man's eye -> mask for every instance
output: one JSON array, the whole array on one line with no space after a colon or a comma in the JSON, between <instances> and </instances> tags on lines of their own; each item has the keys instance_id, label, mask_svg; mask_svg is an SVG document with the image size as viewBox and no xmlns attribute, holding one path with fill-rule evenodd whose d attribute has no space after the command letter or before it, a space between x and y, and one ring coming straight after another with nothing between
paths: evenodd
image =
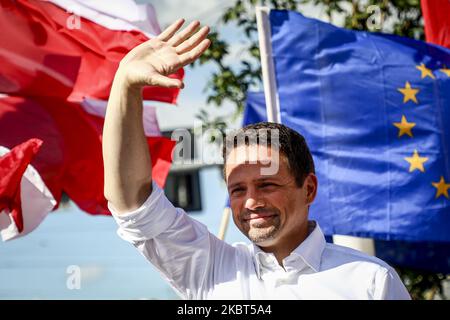
<instances>
[{"instance_id":1,"label":"man's eye","mask_svg":"<svg viewBox=\"0 0 450 320\"><path fill-rule=\"evenodd\" d=\"M273 187L277 185L273 183L272 183L263 183L265 184L261 184L260 187L262 188Z\"/></svg>"},{"instance_id":2,"label":"man's eye","mask_svg":"<svg viewBox=\"0 0 450 320\"><path fill-rule=\"evenodd\" d=\"M231 194L236 194L244 191L244 188L234 188L236 189L232 189Z\"/></svg>"}]
</instances>

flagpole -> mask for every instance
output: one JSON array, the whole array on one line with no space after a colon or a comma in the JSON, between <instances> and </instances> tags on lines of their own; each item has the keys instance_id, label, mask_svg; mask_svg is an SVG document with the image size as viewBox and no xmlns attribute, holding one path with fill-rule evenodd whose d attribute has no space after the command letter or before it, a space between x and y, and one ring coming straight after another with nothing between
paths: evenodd
<instances>
[{"instance_id":1,"label":"flagpole","mask_svg":"<svg viewBox=\"0 0 450 320\"><path fill-rule=\"evenodd\" d=\"M218 237L220 240L224 240L229 222L229 218L231 214L231 208L227 206L227 207L224 208L221 221L219 230L218 235Z\"/></svg>"},{"instance_id":2,"label":"flagpole","mask_svg":"<svg viewBox=\"0 0 450 320\"><path fill-rule=\"evenodd\" d=\"M256 15L258 34L260 49L260 54L262 70L262 76L265 96L267 117L268 121L272 122L281 123L279 100L277 92L274 63L272 54L271 35L271 29L269 17L270 12L270 8L266 7L256 6ZM371 255L375 255L375 248L373 239L339 235L333 235L333 243L355 249Z\"/></svg>"},{"instance_id":3,"label":"flagpole","mask_svg":"<svg viewBox=\"0 0 450 320\"><path fill-rule=\"evenodd\" d=\"M271 29L269 17L270 12L270 8L266 7L256 6L256 16L260 53L262 71L262 75L264 90L266 105L267 118L269 122L281 123L280 111L277 90L274 65L272 53L271 38Z\"/></svg>"}]
</instances>

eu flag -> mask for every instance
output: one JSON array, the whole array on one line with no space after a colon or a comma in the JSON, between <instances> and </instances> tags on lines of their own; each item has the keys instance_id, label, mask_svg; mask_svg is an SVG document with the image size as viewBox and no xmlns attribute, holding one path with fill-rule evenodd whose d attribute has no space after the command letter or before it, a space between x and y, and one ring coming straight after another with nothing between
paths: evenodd
<instances>
[{"instance_id":1,"label":"eu flag","mask_svg":"<svg viewBox=\"0 0 450 320\"><path fill-rule=\"evenodd\" d=\"M449 255L450 249L450 242L413 241L375 240L374 243L376 256L387 262L391 265L398 267L406 267L418 270L422 270L447 274L450 274L450 259ZM246 125L263 121L267 121L264 92L248 92L247 95L246 105L244 110L243 125ZM332 243L332 233L325 233L326 241ZM315 211L315 205L311 210ZM311 146L313 150L314 153L314 146ZM313 216L317 216L315 213Z\"/></svg>"},{"instance_id":2,"label":"eu flag","mask_svg":"<svg viewBox=\"0 0 450 320\"><path fill-rule=\"evenodd\" d=\"M319 183L318 196L310 211L310 216L318 221L325 233L361 236L384 240L431 241L450 241L450 149L450 50L411 39L391 35L352 31L307 18L296 12L272 10L270 14L271 39L282 122L305 136L314 156Z\"/></svg>"}]
</instances>

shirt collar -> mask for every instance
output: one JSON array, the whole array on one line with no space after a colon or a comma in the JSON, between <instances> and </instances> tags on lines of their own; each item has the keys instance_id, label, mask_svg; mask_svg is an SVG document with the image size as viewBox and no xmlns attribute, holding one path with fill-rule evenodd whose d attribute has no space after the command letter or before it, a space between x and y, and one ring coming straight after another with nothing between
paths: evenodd
<instances>
[{"instance_id":1,"label":"shirt collar","mask_svg":"<svg viewBox=\"0 0 450 320\"><path fill-rule=\"evenodd\" d=\"M291 252L290 256L286 257L283 262L284 262L291 257L297 256L301 258L306 265L316 272L320 271L320 265L322 256L326 243L324 235L319 225L316 221L308 221L308 229L309 233L307 238L295 249ZM261 248L254 244L252 244L253 248L255 265L258 278L261 279L262 259L268 259L268 257L275 259L272 253L267 253L261 250Z\"/></svg>"}]
</instances>

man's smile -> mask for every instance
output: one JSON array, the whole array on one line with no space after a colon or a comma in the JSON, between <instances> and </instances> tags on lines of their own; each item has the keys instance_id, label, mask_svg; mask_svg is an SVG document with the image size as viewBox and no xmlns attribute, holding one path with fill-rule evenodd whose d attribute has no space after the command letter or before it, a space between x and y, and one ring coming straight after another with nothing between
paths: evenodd
<instances>
[{"instance_id":1,"label":"man's smile","mask_svg":"<svg viewBox=\"0 0 450 320\"><path fill-rule=\"evenodd\" d=\"M276 216L276 214L270 213L253 213L248 216L244 218L244 221L249 222L256 222L256 223L260 222L264 222L270 220L274 217Z\"/></svg>"}]
</instances>

